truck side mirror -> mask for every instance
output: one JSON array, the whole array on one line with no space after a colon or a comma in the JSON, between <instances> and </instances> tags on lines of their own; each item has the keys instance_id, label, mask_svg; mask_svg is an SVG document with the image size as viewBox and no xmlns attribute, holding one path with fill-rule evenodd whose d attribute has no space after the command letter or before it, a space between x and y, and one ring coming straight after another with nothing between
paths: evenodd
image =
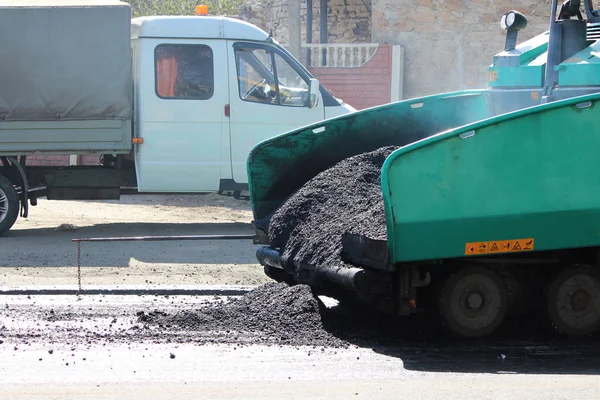
<instances>
[{"instance_id":1,"label":"truck side mirror","mask_svg":"<svg viewBox=\"0 0 600 400\"><path fill-rule=\"evenodd\" d=\"M311 78L309 82L309 108L313 108L317 106L318 105L320 89L320 85L318 80L314 78Z\"/></svg>"}]
</instances>

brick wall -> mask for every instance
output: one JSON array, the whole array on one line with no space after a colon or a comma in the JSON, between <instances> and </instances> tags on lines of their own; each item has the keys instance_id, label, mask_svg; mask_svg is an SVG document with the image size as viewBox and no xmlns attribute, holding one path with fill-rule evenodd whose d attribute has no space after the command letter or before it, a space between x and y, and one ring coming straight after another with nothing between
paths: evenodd
<instances>
[{"instance_id":1,"label":"brick wall","mask_svg":"<svg viewBox=\"0 0 600 400\"><path fill-rule=\"evenodd\" d=\"M391 86L392 44L380 44L377 50L371 59L360 67L356 68L336 68L332 67L326 68L310 68L311 73L336 97L353 106L358 110L389 103L391 100L391 93L390 88Z\"/></svg>"},{"instance_id":2,"label":"brick wall","mask_svg":"<svg viewBox=\"0 0 600 400\"><path fill-rule=\"evenodd\" d=\"M31 166L69 166L69 156L57 155L52 156L31 156L27 157L26 161L26 165ZM100 165L99 160L99 155L79 155L79 165Z\"/></svg>"},{"instance_id":3,"label":"brick wall","mask_svg":"<svg viewBox=\"0 0 600 400\"><path fill-rule=\"evenodd\" d=\"M502 14L512 9L518 10L526 15L529 22L527 27L519 33L519 43L547 30L550 13L551 0L376 0L372 0L372 41L378 43L395 43L405 47L405 70L404 83L405 97L413 97L464 89L487 87L487 70L495 54L503 50L505 35L499 24Z\"/></svg>"},{"instance_id":4,"label":"brick wall","mask_svg":"<svg viewBox=\"0 0 600 400\"><path fill-rule=\"evenodd\" d=\"M26 161L26 165L31 166L61 166L68 165L69 157L67 156L29 156Z\"/></svg>"}]
</instances>

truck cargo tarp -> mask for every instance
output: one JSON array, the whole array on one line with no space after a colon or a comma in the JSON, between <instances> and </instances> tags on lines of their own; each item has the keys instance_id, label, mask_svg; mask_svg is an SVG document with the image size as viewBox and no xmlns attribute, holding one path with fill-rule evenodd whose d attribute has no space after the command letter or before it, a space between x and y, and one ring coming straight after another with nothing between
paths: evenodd
<instances>
[{"instance_id":1,"label":"truck cargo tarp","mask_svg":"<svg viewBox=\"0 0 600 400\"><path fill-rule=\"evenodd\" d=\"M69 120L87 120L113 118L120 119L131 119L133 97L130 33L131 10L128 4L117 1L68 1L39 1L28 0L14 1L0 0L0 121Z\"/></svg>"}]
</instances>

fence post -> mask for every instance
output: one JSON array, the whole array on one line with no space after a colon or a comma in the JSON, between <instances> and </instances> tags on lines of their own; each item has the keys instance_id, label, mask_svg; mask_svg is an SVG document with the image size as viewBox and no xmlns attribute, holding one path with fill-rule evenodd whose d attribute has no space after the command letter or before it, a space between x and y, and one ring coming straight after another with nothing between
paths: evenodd
<instances>
[{"instance_id":1,"label":"fence post","mask_svg":"<svg viewBox=\"0 0 600 400\"><path fill-rule=\"evenodd\" d=\"M300 4L300 0L288 0L287 4L288 6L288 21L289 41L290 51L295 58L299 60L303 59L302 58L301 53L301 37Z\"/></svg>"},{"instance_id":2,"label":"fence post","mask_svg":"<svg viewBox=\"0 0 600 400\"><path fill-rule=\"evenodd\" d=\"M400 45L393 45L392 48L391 78L391 102L399 101L403 99L403 88L404 66L404 48Z\"/></svg>"}]
</instances>

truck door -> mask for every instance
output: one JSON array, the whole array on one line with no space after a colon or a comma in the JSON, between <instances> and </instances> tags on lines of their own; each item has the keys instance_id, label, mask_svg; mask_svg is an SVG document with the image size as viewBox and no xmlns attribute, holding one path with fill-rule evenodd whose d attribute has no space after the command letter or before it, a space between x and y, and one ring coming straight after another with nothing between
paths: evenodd
<instances>
[{"instance_id":1,"label":"truck door","mask_svg":"<svg viewBox=\"0 0 600 400\"><path fill-rule=\"evenodd\" d=\"M251 150L257 143L274 136L324 119L323 101L320 97L316 107L309 108L309 77L296 67L293 59L276 47L266 44L229 41L228 46L230 77L230 130L232 173L234 182L244 184L248 182L246 170L246 161Z\"/></svg>"},{"instance_id":2,"label":"truck door","mask_svg":"<svg viewBox=\"0 0 600 400\"><path fill-rule=\"evenodd\" d=\"M135 145L135 158L139 192L194 192L215 191L219 189L223 159L223 135L229 135L228 120L223 112L228 100L229 94L227 68L222 67L227 64L226 42L222 40L166 39L143 38L139 42L138 53L139 61L136 68L136 135L143 139L143 143ZM225 157L226 164L229 169L228 145Z\"/></svg>"}]
</instances>

